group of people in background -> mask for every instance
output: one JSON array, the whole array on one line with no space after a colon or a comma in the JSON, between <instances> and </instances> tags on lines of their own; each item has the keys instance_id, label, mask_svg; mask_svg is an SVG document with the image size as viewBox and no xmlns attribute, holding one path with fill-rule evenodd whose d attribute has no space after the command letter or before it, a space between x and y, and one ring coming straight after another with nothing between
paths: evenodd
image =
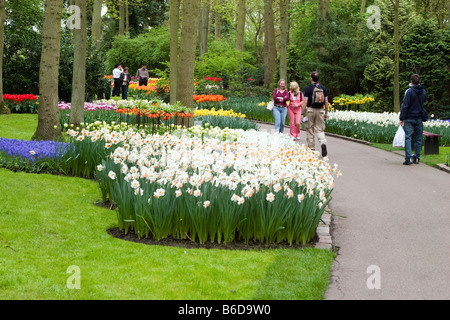
<instances>
[{"instance_id":1,"label":"group of people in background","mask_svg":"<svg viewBox=\"0 0 450 320\"><path fill-rule=\"evenodd\" d=\"M128 67L124 67L120 64L116 64L112 72L114 80L114 85L112 93L113 97L122 95L122 99L127 101L128 93L128 89L131 79L131 75ZM140 86L147 85L149 77L149 75L146 64L143 64L142 67L137 70L136 77L138 80Z\"/></svg>"},{"instance_id":2,"label":"group of people in background","mask_svg":"<svg viewBox=\"0 0 450 320\"><path fill-rule=\"evenodd\" d=\"M318 139L323 157L327 157L327 151L325 131L325 121L328 115L328 95L326 87L319 83L319 73L316 71L310 73L311 84L304 89L304 93L299 90L299 86L297 82L291 82L288 90L284 79L279 80L277 87L273 93L273 98L274 106L272 110L275 122L275 132L283 133L285 124L285 119L287 114L289 115L290 125L290 135L295 141L299 141L300 137L300 126L303 121L305 129L307 145L311 150L315 150L315 136ZM421 84L420 74L413 74L410 78L410 87L405 92L400 114L399 117L399 124L403 127L405 134L405 158L404 165L419 164L422 147L423 131L423 122L428 120L427 114L424 108L424 104L427 98L427 94L424 88ZM414 144L414 150L411 149Z\"/></svg>"},{"instance_id":3,"label":"group of people in background","mask_svg":"<svg viewBox=\"0 0 450 320\"><path fill-rule=\"evenodd\" d=\"M328 112L328 95L327 90L324 85L319 84L319 72L313 71L310 75L311 84L305 88L304 92L300 91L298 83L294 81L290 83L288 90L285 79L279 80L277 87L273 93L273 98L274 106L272 110L275 124L275 132L284 133L286 115L289 115L290 125L290 136L296 141L300 141L300 126L303 121L307 136L307 145L311 150L315 150L315 137L317 136L321 149L322 157L327 157L327 152L325 132L325 122Z\"/></svg>"}]
</instances>

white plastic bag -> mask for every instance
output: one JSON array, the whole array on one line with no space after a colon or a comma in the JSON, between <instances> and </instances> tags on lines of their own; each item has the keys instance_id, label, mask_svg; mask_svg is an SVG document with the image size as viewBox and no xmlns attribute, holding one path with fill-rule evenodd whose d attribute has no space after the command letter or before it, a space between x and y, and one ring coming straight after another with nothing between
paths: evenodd
<instances>
[{"instance_id":1,"label":"white plastic bag","mask_svg":"<svg viewBox=\"0 0 450 320\"><path fill-rule=\"evenodd\" d=\"M402 126L399 126L399 127L394 137L394 139L392 145L394 147L405 147L405 134L404 130Z\"/></svg>"},{"instance_id":2,"label":"white plastic bag","mask_svg":"<svg viewBox=\"0 0 450 320\"><path fill-rule=\"evenodd\" d=\"M274 101L273 100L269 102L268 101L267 108L268 110L272 111L274 106Z\"/></svg>"}]
</instances>

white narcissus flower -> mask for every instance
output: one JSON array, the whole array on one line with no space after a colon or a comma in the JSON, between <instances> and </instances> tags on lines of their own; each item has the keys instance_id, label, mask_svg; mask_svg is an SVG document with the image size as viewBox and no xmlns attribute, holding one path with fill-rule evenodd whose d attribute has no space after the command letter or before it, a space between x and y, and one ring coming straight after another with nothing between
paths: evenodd
<instances>
[{"instance_id":1,"label":"white narcissus flower","mask_svg":"<svg viewBox=\"0 0 450 320\"><path fill-rule=\"evenodd\" d=\"M266 199L267 201L272 202L275 200L275 196L271 191L268 195L267 193Z\"/></svg>"},{"instance_id":2,"label":"white narcissus flower","mask_svg":"<svg viewBox=\"0 0 450 320\"><path fill-rule=\"evenodd\" d=\"M102 171L104 169L102 165L101 164L97 166L97 170L100 171Z\"/></svg>"},{"instance_id":3,"label":"white narcissus flower","mask_svg":"<svg viewBox=\"0 0 450 320\"><path fill-rule=\"evenodd\" d=\"M196 189L193 194L196 198L197 197L201 196L202 193L201 192L199 189Z\"/></svg>"},{"instance_id":4,"label":"white narcissus flower","mask_svg":"<svg viewBox=\"0 0 450 320\"><path fill-rule=\"evenodd\" d=\"M110 179L115 180L116 178L116 173L113 171L109 171L108 176Z\"/></svg>"},{"instance_id":5,"label":"white narcissus flower","mask_svg":"<svg viewBox=\"0 0 450 320\"><path fill-rule=\"evenodd\" d=\"M135 180L133 180L130 185L132 185L130 186L134 189L136 189L140 187L140 185L139 181Z\"/></svg>"},{"instance_id":6,"label":"white narcissus flower","mask_svg":"<svg viewBox=\"0 0 450 320\"><path fill-rule=\"evenodd\" d=\"M165 189L159 188L161 189L157 189L154 193L153 195L155 198L159 198L164 196L165 194Z\"/></svg>"},{"instance_id":7,"label":"white narcissus flower","mask_svg":"<svg viewBox=\"0 0 450 320\"><path fill-rule=\"evenodd\" d=\"M210 205L210 201L204 201L203 203L203 207L206 208L208 208Z\"/></svg>"}]
</instances>

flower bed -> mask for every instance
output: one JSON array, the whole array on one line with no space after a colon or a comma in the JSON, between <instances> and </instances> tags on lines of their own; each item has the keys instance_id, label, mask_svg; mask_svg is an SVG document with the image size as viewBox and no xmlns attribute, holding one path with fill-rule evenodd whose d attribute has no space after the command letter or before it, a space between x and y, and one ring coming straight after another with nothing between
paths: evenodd
<instances>
[{"instance_id":1,"label":"flower bed","mask_svg":"<svg viewBox=\"0 0 450 320\"><path fill-rule=\"evenodd\" d=\"M332 170L337 171L336 166L332 169L326 160L320 160L315 152L293 143L288 137L252 131L235 130L205 129L195 127L188 131L183 131L178 134L150 135L128 131L124 133L104 132L100 139L107 142L106 148L116 147L110 156L97 167L96 176L103 193L117 203L119 226L124 231L134 230L140 238L150 236L157 240L169 237L186 238L203 243L207 241L228 243L238 238L246 242L253 240L265 243L285 241L289 243L305 243L311 240L326 204L330 201L334 180L331 174ZM112 133L117 136L111 141Z\"/></svg>"},{"instance_id":2,"label":"flower bed","mask_svg":"<svg viewBox=\"0 0 450 320\"><path fill-rule=\"evenodd\" d=\"M67 143L50 141L21 140L0 138L0 163L2 166L15 171L42 172L55 172L59 161L66 153L69 149L69 144Z\"/></svg>"},{"instance_id":3,"label":"flower bed","mask_svg":"<svg viewBox=\"0 0 450 320\"><path fill-rule=\"evenodd\" d=\"M33 113L37 111L38 107L38 97L32 94L23 94L19 95L3 94L3 98L7 106L12 112L17 113Z\"/></svg>"},{"instance_id":4,"label":"flower bed","mask_svg":"<svg viewBox=\"0 0 450 320\"><path fill-rule=\"evenodd\" d=\"M328 118L326 121L326 131L337 134L355 138L376 143L391 143L394 137L399 124L399 113L388 112L382 113L360 112L350 111L334 111L328 113ZM450 146L450 122L441 120L431 120L423 123L423 130L442 135L440 139L440 145L445 146Z\"/></svg>"}]
</instances>

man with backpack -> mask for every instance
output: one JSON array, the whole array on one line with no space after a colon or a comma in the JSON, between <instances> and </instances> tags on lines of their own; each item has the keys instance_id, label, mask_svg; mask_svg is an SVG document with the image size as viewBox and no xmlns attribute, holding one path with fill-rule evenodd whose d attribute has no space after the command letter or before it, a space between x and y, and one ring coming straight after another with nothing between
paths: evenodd
<instances>
[{"instance_id":1,"label":"man with backpack","mask_svg":"<svg viewBox=\"0 0 450 320\"><path fill-rule=\"evenodd\" d=\"M413 163L418 164L420 160L420 156L422 147L423 133L423 120L422 116L424 111L423 105L426 100L427 95L424 87L420 85L420 77L417 73L410 76L410 88L406 90L401 108L399 119L400 119L399 124L403 126L405 133L405 158L404 165L409 165ZM412 155L412 136L414 136L414 155ZM412 157L413 161L410 161Z\"/></svg>"},{"instance_id":2,"label":"man with backpack","mask_svg":"<svg viewBox=\"0 0 450 320\"><path fill-rule=\"evenodd\" d=\"M322 157L326 157L327 155L326 139L324 129L325 131L325 120L327 119L328 109L328 95L327 90L324 86L319 84L319 74L317 71L313 71L310 76L311 85L307 86L304 91L304 103L302 107L302 113L304 114L305 130L306 128L308 146L311 150L315 150L315 137L316 135L321 146Z\"/></svg>"}]
</instances>

